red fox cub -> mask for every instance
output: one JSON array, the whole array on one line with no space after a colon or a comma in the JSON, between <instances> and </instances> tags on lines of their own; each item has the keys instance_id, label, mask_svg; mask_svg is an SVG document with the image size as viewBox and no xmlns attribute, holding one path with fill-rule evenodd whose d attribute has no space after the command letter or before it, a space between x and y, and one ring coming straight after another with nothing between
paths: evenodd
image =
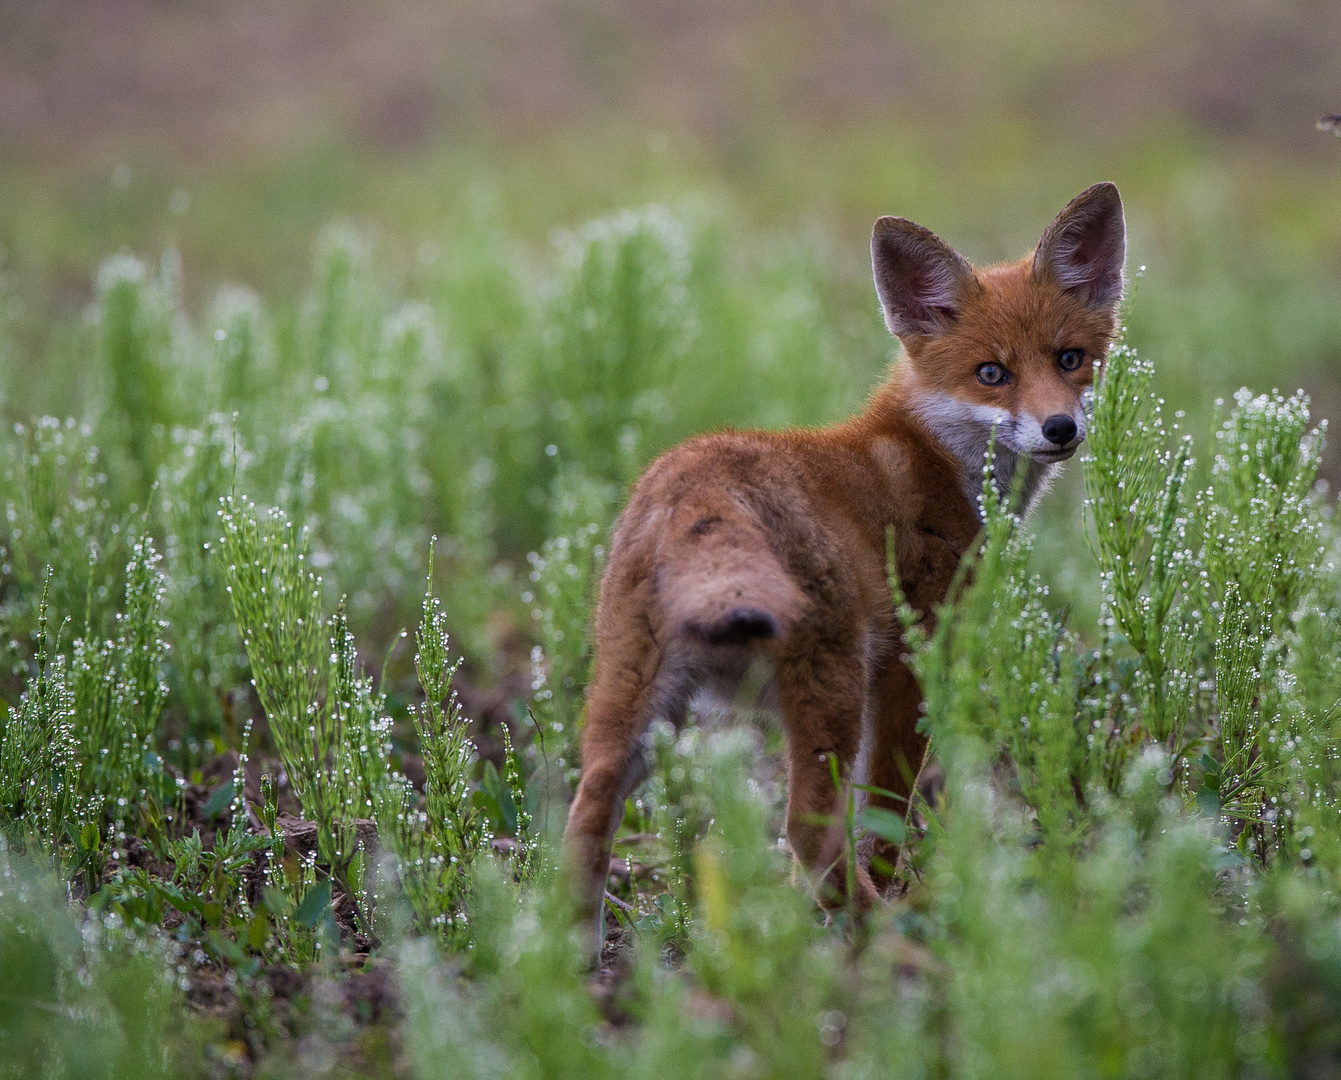
<instances>
[{"instance_id":1,"label":"red fox cub","mask_svg":"<svg viewBox=\"0 0 1341 1080\"><path fill-rule=\"evenodd\" d=\"M723 432L693 438L658 457L637 482L613 533L595 617L595 668L588 698L581 779L564 834L565 860L579 903L595 920L599 948L610 851L626 800L647 773L641 738L656 717L679 724L696 700L732 700L748 668L763 659L770 674L761 702L779 712L789 746L786 833L796 860L817 884L822 904L844 900L842 792L835 790L828 758L836 756L840 775L907 797L927 743L917 729L921 695L902 658L885 568L887 528L894 529L897 570L912 608L930 613L943 601L958 564L980 529L979 495L986 448L994 427L997 483L1009 491L1018 469L1026 508L1086 436L1085 395L1115 333L1125 253L1125 222L1119 193L1112 183L1099 183L1075 198L1045 231L1033 253L1018 261L978 270L927 229L897 216L877 220L871 242L874 279L886 324L906 353L860 415L821 430ZM878 893L864 866L856 872L853 905L865 909ZM872 795L870 802L901 810L899 802Z\"/></svg>"}]
</instances>

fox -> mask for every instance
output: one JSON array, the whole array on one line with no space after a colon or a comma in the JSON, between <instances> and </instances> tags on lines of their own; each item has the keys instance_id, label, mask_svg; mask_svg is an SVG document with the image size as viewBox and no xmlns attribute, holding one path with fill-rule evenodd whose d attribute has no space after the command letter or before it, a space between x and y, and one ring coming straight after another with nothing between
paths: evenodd
<instances>
[{"instance_id":1,"label":"fox","mask_svg":"<svg viewBox=\"0 0 1341 1080\"><path fill-rule=\"evenodd\" d=\"M986 452L993 445L994 483L1025 514L1084 440L1093 380L1117 332L1126 248L1125 211L1116 185L1103 181L1083 191L1048 225L1033 251L1018 260L979 269L926 228L902 217L880 217L871 232L872 272L884 323L903 348L886 378L858 414L829 428L725 431L694 437L661 454L636 481L611 535L593 620L594 664L585 707L581 775L565 828L562 859L579 913L592 919L597 957L604 942L604 901L612 844L628 798L647 775L643 736L655 718L682 726L689 709L731 704L748 676L751 688L766 673L757 703L779 716L787 744L785 834L795 863L824 907L868 911L887 887L898 849L882 841L859 862L849 896L843 809L855 783L868 803L902 812L927 752L928 738L919 727L923 698L906 653L887 574L887 532L892 529L895 567L907 601L929 628L982 524L981 496Z\"/></svg>"}]
</instances>

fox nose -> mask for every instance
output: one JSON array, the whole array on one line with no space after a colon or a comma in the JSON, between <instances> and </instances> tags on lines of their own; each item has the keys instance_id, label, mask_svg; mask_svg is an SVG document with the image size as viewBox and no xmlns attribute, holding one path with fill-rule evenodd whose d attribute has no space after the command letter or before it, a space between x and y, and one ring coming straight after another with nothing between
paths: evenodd
<instances>
[{"instance_id":1,"label":"fox nose","mask_svg":"<svg viewBox=\"0 0 1341 1080\"><path fill-rule=\"evenodd\" d=\"M1069 444L1075 439L1077 432L1077 426L1075 421L1071 416L1064 414L1057 414L1047 418L1042 425L1042 434L1051 442L1059 446L1065 446Z\"/></svg>"}]
</instances>

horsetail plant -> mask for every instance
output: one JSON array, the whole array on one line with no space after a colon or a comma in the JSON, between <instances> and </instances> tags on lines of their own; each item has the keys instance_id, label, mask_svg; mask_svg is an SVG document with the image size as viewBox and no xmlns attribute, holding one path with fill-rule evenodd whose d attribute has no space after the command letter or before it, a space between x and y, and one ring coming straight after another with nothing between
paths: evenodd
<instances>
[{"instance_id":1,"label":"horsetail plant","mask_svg":"<svg viewBox=\"0 0 1341 1080\"><path fill-rule=\"evenodd\" d=\"M1231 581L1227 585L1220 605L1221 615L1215 646L1215 665L1220 763L1208 756L1203 762L1206 787L1215 792L1220 811L1240 820L1254 820L1261 811L1262 789L1271 762L1258 753L1257 738L1260 715L1252 706L1258 699L1261 680L1261 642L1254 630L1254 620L1242 598L1239 583Z\"/></svg>"},{"instance_id":2,"label":"horsetail plant","mask_svg":"<svg viewBox=\"0 0 1341 1080\"><path fill-rule=\"evenodd\" d=\"M6 633L28 639L35 629L40 600L45 594L51 610L68 615L84 610L86 625L91 624L100 637L111 627L110 603L120 590L119 571L124 568L128 554L122 516L113 507L105 455L94 442L90 425L44 416L28 424L16 424L7 447L3 478L3 517L0 521L0 559L6 583L0 613Z\"/></svg>"},{"instance_id":3,"label":"horsetail plant","mask_svg":"<svg viewBox=\"0 0 1341 1080\"><path fill-rule=\"evenodd\" d=\"M471 797L470 772L476 751L451 683L460 662L451 660L445 614L432 592L433 550L430 546L428 586L416 635L415 667L425 699L411 714L421 750L425 777L424 808L419 809L415 792L402 777L396 785L400 805L388 804L395 817L387 823L403 890L420 923L449 939L461 936L461 903L468 880L466 874L471 863L491 842L484 816Z\"/></svg>"},{"instance_id":4,"label":"horsetail plant","mask_svg":"<svg viewBox=\"0 0 1341 1080\"><path fill-rule=\"evenodd\" d=\"M1187 540L1186 483L1194 463L1190 436L1182 435L1171 449L1168 444L1179 423L1168 429L1163 418L1164 401L1152 391L1154 367L1123 342L1111 348L1095 393L1088 438L1089 450L1082 458L1087 496L1086 506L1094 528L1092 548L1100 569L1105 607L1143 663L1137 677L1143 704L1143 724L1156 740L1179 739L1188 718L1180 703L1186 702L1191 688L1191 642L1199 614L1189 607L1194 556Z\"/></svg>"},{"instance_id":5,"label":"horsetail plant","mask_svg":"<svg viewBox=\"0 0 1341 1080\"><path fill-rule=\"evenodd\" d=\"M305 816L317 824L319 855L352 896L362 884L347 881L349 873L364 864L357 836L357 819L375 815L383 789L390 783L388 749L380 716L383 701L357 667L357 658L342 608L329 625L321 614L320 579L310 568L308 538L279 510L272 510L264 523L252 504L229 497L223 500L220 550L237 621L252 669L255 687L270 722L271 734Z\"/></svg>"},{"instance_id":6,"label":"horsetail plant","mask_svg":"<svg viewBox=\"0 0 1341 1080\"><path fill-rule=\"evenodd\" d=\"M230 736L236 736L231 699L246 681L246 658L237 634L223 569L210 550L218 527L218 498L236 486L250 456L238 446L238 417L213 412L200 429L175 427L170 434L174 457L159 469L156 508L161 516L166 585L164 609L172 625L172 662L169 666L170 692L185 717L183 764L194 764Z\"/></svg>"},{"instance_id":7,"label":"horsetail plant","mask_svg":"<svg viewBox=\"0 0 1341 1080\"><path fill-rule=\"evenodd\" d=\"M1074 1076L1270 1076L1325 1072L1335 1056L1335 987L1341 983L1341 578L1320 551L1337 536L1313 484L1321 441L1301 396L1237 394L1200 478L1148 363L1119 347L1096 391L1084 475L1102 621L1073 626L1031 568L1031 537L985 461L981 537L943 609L909 612L890 558L891 596L928 703L924 722L945 786L883 822L906 854L893 869L902 896L856 920L822 921L776 841L783 822L782 734L651 723L648 780L626 803L609 903L619 910L613 963L593 986L546 843L563 799L528 799L572 764L590 658L585 632L615 481L678 435L727 423L817 421L844 390L843 342L865 346L865 329L833 335L806 282L790 270L760 291L714 233L662 228L660 211L618 217L576 235L550 284L503 269L494 285L479 278L492 233L459 264L436 312L394 307L352 233L325 234L310 307L273 325L256 297L230 296L197 328L143 264L113 263L105 274L90 426L47 418L5 434L0 605L10 663L0 731L0 1075L288 1074L296 1065L435 1076ZM501 778L480 755L453 693L462 641L473 670L513 675L517 653L498 646L498 599L513 586L509 558L535 547L527 588L536 740L503 729ZM426 786L408 780L380 684L362 671L354 640L413 607L420 697L410 703L404 751L423 750ZM284 776L320 835L296 854L280 809ZM408 589L433 528L454 534L425 590ZM155 780L178 774L185 819L152 819ZM220 738L242 751L231 775L201 802ZM407 1009L362 1009L387 971ZM231 475L294 518L225 498ZM846 823L851 848L881 821L853 801ZM422 938L388 948L399 900ZM199 1005L230 1017L195 1036L188 1018ZM491 858L494 813L518 847ZM249 786L273 739L284 765ZM272 734L248 703L247 663ZM786 402L773 383L804 387L814 400ZM180 1071L168 1042L185 1038Z\"/></svg>"},{"instance_id":8,"label":"horsetail plant","mask_svg":"<svg viewBox=\"0 0 1341 1080\"><path fill-rule=\"evenodd\" d=\"M426 806L430 821L452 855L464 855L478 847L484 838L482 819L470 799L469 766L476 749L466 730L466 722L451 684L460 662L451 660L445 614L431 590L425 593L422 618L416 633L415 667L426 699L413 715L424 759Z\"/></svg>"},{"instance_id":9,"label":"horsetail plant","mask_svg":"<svg viewBox=\"0 0 1341 1080\"><path fill-rule=\"evenodd\" d=\"M1032 807L1041 832L1048 837L1072 837L1079 820L1084 787L1105 775L1109 744L1087 740L1089 712L1083 707L1076 641L1047 608L1048 589L1026 570L1032 546L1011 507L1014 500L995 483L995 440L990 441L986 457L981 500L984 527L977 550L969 555L949 601L938 614L932 636L910 635L910 642L919 648L912 658L926 695L929 733L951 755L965 754L964 745L985 745L1014 764L1009 786Z\"/></svg>"},{"instance_id":10,"label":"horsetail plant","mask_svg":"<svg viewBox=\"0 0 1341 1080\"><path fill-rule=\"evenodd\" d=\"M530 716L538 731L537 748L543 755L536 768L542 775L543 803L540 816L542 832L556 826L555 820L568 800L559 796L564 786L575 787L580 727L592 657L588 615L604 561L605 549L602 537L614 498L612 486L591 478L578 466L563 468L553 484L551 534L539 552L529 552L529 586L521 595L538 627L540 644L533 646Z\"/></svg>"},{"instance_id":11,"label":"horsetail plant","mask_svg":"<svg viewBox=\"0 0 1341 1080\"><path fill-rule=\"evenodd\" d=\"M161 673L168 654L166 622L160 618L165 591L165 578L159 567L162 560L147 535L131 542L132 557L126 568L124 610L115 615L117 638L97 641L86 613L85 636L74 641L70 672L75 708L75 726L85 764L83 779L86 796L107 801L117 819L125 818L127 807L149 799L160 803L173 789L155 749L155 734L168 692Z\"/></svg>"},{"instance_id":12,"label":"horsetail plant","mask_svg":"<svg viewBox=\"0 0 1341 1080\"><path fill-rule=\"evenodd\" d=\"M0 815L7 830L22 843L31 836L53 850L65 839L69 828L80 834L91 817L81 793L81 768L78 739L74 729L75 699L64 655L47 652L48 614L45 592L38 613L36 672L19 699L18 709L6 708L0 718ZM94 846L95 835L82 837L86 847Z\"/></svg>"},{"instance_id":13,"label":"horsetail plant","mask_svg":"<svg viewBox=\"0 0 1341 1080\"><path fill-rule=\"evenodd\" d=\"M303 811L330 830L327 765L334 749L334 734L318 703L325 623L321 614L320 578L309 568L308 539L281 511L271 510L263 520L252 503L228 495L221 500L220 518L223 526L217 553L224 564L227 588L252 671L252 681L270 724L271 735Z\"/></svg>"},{"instance_id":14,"label":"horsetail plant","mask_svg":"<svg viewBox=\"0 0 1341 1080\"><path fill-rule=\"evenodd\" d=\"M1279 393L1256 395L1243 388L1235 394L1235 406L1216 434L1220 447L1212 467L1211 483L1198 502L1206 521L1202 560L1208 606L1220 612L1216 649L1216 688L1219 758L1204 758L1205 788L1214 794L1222 813L1237 825L1240 843L1266 857L1269 832L1279 838L1284 821L1271 807L1290 796L1291 774L1305 770L1300 761L1316 741L1315 727L1327 724L1327 716L1310 715L1291 701L1290 653L1299 636L1296 626L1321 582L1324 548L1318 504L1312 494L1326 423L1311 429L1307 397L1301 392L1285 399Z\"/></svg>"},{"instance_id":15,"label":"horsetail plant","mask_svg":"<svg viewBox=\"0 0 1341 1080\"><path fill-rule=\"evenodd\" d=\"M1281 632L1313 585L1324 553L1316 504L1310 496L1320 462L1326 423L1310 429L1309 399L1301 391L1287 399L1276 393L1255 396L1245 388L1235 393L1235 406L1215 435L1220 447L1212 466L1210 487L1199 502L1205 521L1204 564L1210 603L1218 604L1232 582L1237 585L1242 602L1266 637Z\"/></svg>"},{"instance_id":16,"label":"horsetail plant","mask_svg":"<svg viewBox=\"0 0 1341 1080\"><path fill-rule=\"evenodd\" d=\"M469 861L491 840L468 782L475 751L450 683L457 666L450 658L445 615L430 588L425 596L414 661L426 701L412 714L425 765L425 803L421 811L417 793L404 775L391 769L390 720L384 716L385 701L361 672L342 605L329 625L328 652L319 648L328 628L320 613L320 580L309 567L307 537L277 510L263 523L253 506L228 497L220 514L225 528L220 543L239 626L275 742L305 814L318 825L319 854L351 897L359 894L370 853L359 848L356 820L371 817L396 860L401 884L413 910L425 925L453 927ZM372 913L359 911L368 929Z\"/></svg>"},{"instance_id":17,"label":"horsetail plant","mask_svg":"<svg viewBox=\"0 0 1341 1080\"><path fill-rule=\"evenodd\" d=\"M516 852L514 863L523 882L529 882L539 874L542 869L536 844L538 838L533 835L533 818L528 806L520 756L515 750L510 733L506 725L502 725L505 767L503 780L516 811Z\"/></svg>"}]
</instances>

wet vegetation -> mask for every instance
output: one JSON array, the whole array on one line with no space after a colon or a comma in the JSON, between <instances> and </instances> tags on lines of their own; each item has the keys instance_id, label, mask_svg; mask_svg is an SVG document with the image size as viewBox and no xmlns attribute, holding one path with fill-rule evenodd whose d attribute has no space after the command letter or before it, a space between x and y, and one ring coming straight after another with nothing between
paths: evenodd
<instances>
[{"instance_id":1,"label":"wet vegetation","mask_svg":"<svg viewBox=\"0 0 1341 1080\"><path fill-rule=\"evenodd\" d=\"M1167 307L1142 284L1096 395L1088 451L1042 517L1021 523L984 474L984 531L966 582L916 649L938 774L903 816L852 811L849 853L871 832L906 842L892 901L865 921L824 917L780 850L780 732L752 713L728 729L653 727L651 777L627 805L610 877L610 934L599 970L589 970L556 875L557 838L576 772L589 648L586 625L607 532L625 486L661 447L713 425L825 422L856 403L892 353L872 304L848 305L819 244L744 231L699 204L622 211L561 234L539 255L482 211L452 236L408 303L366 234L342 224L321 232L304 296L291 310L234 287L193 310L175 260L114 255L100 267L94 303L56 361L80 390L76 417L22 419L5 433L2 618L6 654L0 732L0 1076L219 1076L1274 1076L1330 1074L1341 1029L1341 603L1331 496L1317 481L1326 434L1303 395L1243 391L1222 404L1137 353L1143 334L1161 342ZM1303 329L1330 341L1323 313Z\"/></svg>"},{"instance_id":2,"label":"wet vegetation","mask_svg":"<svg viewBox=\"0 0 1341 1080\"><path fill-rule=\"evenodd\" d=\"M41 0L0 16L0 900L0 1077L174 1077L1323 1077L1341 1074L1341 609L1334 491L1341 474L1322 421L1341 406L1339 143L1312 125L1333 99L1341 19L1325 5L885 2L679 3L114 4ZM935 759L902 814L850 806L848 858L874 833L904 845L889 903L863 922L823 915L778 843L785 792L780 731L747 709L733 726L653 724L649 778L628 803L610 869L606 950L593 971L556 878L557 839L578 770L591 608L610 526L633 476L676 439L721 426L823 424L854 410L896 357L871 290L866 240L876 215L905 214L980 262L1019 256L1065 199L1100 178L1122 187L1131 238L1124 334L1097 392L1087 448L1028 521L1016 521L989 482L972 572L916 651Z\"/></svg>"}]
</instances>

